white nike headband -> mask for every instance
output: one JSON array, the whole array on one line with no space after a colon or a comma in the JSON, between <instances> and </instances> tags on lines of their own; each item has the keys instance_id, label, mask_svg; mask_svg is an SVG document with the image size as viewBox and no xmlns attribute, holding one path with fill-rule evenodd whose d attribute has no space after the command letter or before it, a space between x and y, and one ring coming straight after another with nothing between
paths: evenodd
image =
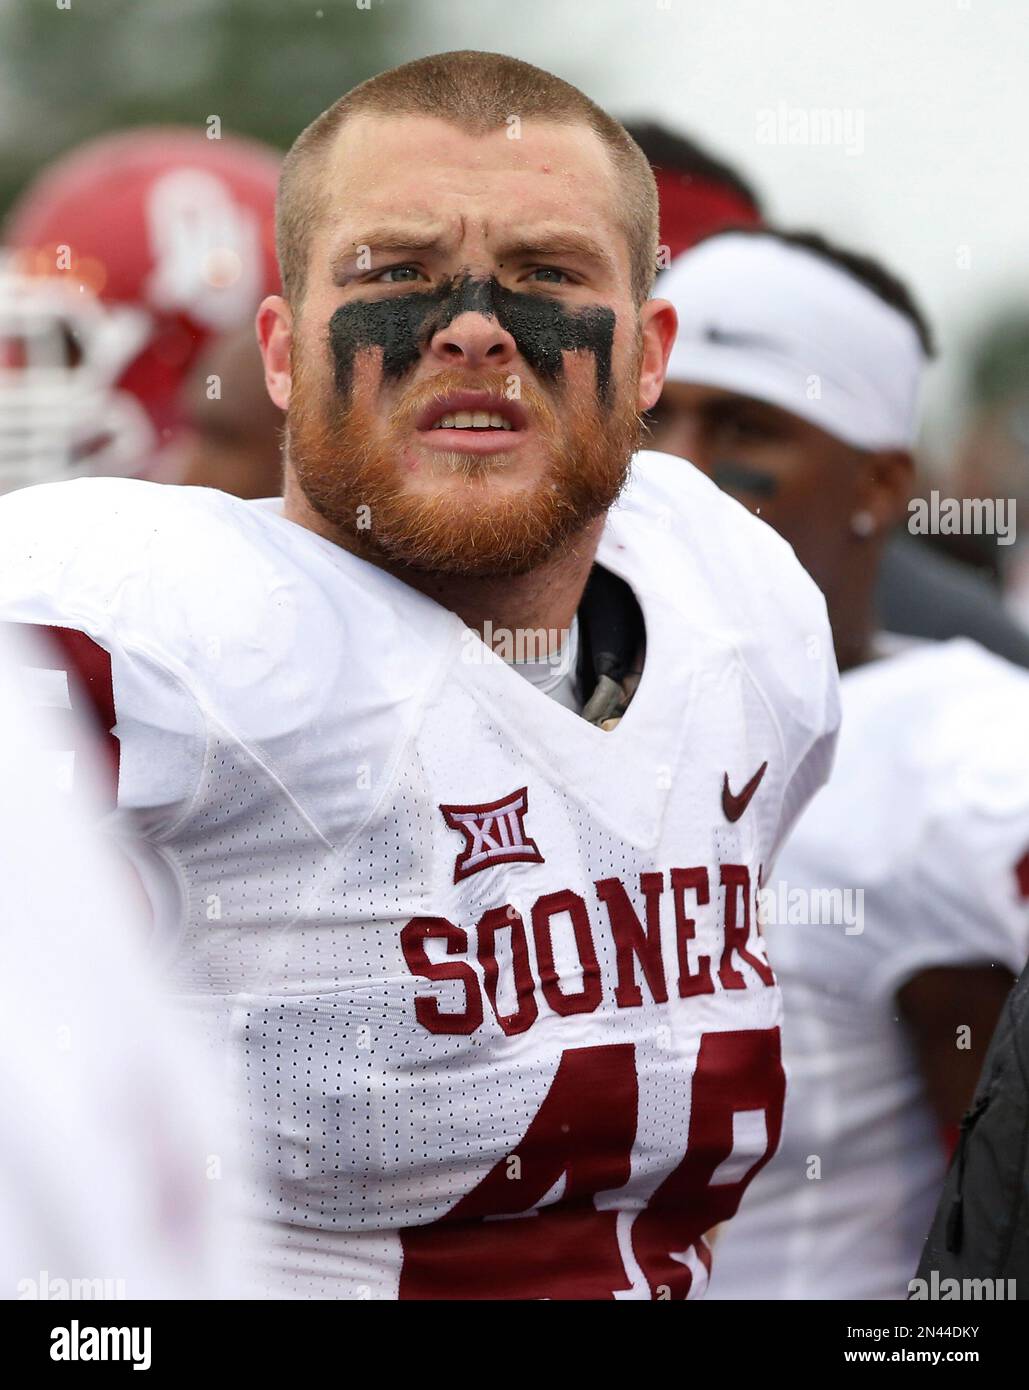
<instances>
[{"instance_id":1,"label":"white nike headband","mask_svg":"<svg viewBox=\"0 0 1029 1390\"><path fill-rule=\"evenodd\" d=\"M716 236L681 255L658 280L654 294L674 303L680 322L667 373L668 381L701 384L738 392L789 411L853 446L872 451L912 447L916 438L918 393L925 356L913 323L845 271L815 253L766 235L727 233Z\"/></svg>"}]
</instances>

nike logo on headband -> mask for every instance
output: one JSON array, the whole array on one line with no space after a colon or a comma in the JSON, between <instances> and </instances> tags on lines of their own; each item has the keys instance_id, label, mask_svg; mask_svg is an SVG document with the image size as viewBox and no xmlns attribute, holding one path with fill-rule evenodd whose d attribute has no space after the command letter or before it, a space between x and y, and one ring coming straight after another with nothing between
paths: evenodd
<instances>
[{"instance_id":1,"label":"nike logo on headband","mask_svg":"<svg viewBox=\"0 0 1029 1390\"><path fill-rule=\"evenodd\" d=\"M713 325L707 325L702 332L702 337L706 341L719 346L747 348L763 348L781 352L785 351L785 345L778 340L761 335L732 330L723 329Z\"/></svg>"}]
</instances>

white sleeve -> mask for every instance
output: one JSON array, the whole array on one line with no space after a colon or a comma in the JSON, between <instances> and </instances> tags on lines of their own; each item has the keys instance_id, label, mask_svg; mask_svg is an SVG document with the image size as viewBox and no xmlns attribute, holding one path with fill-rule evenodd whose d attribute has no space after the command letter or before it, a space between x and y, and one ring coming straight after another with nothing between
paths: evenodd
<instances>
[{"instance_id":1,"label":"white sleeve","mask_svg":"<svg viewBox=\"0 0 1029 1390\"><path fill-rule=\"evenodd\" d=\"M881 964L867 979L864 992L871 998L891 997L915 975L933 968L997 964L1018 975L1025 965L1029 946L1029 900L1026 879L1026 856L1029 851L1029 805L1023 814L1003 819L971 817L941 821L929 828L904 884L898 887L897 920L903 923L892 950L882 954Z\"/></svg>"},{"instance_id":2,"label":"white sleeve","mask_svg":"<svg viewBox=\"0 0 1029 1390\"><path fill-rule=\"evenodd\" d=\"M892 922L901 925L889 950L882 953L882 964L865 982L869 996L893 996L904 983L922 971L939 967L995 963L1019 975L1029 953L1029 736L1026 715L1029 704L1029 679L1012 670L1011 677L978 698L976 723L966 725L963 748L939 772L932 808L911 851L906 869L897 875Z\"/></svg>"},{"instance_id":3,"label":"white sleeve","mask_svg":"<svg viewBox=\"0 0 1029 1390\"><path fill-rule=\"evenodd\" d=\"M131 814L136 831L150 836L166 833L187 810L199 785L206 752L206 722L183 677L152 637L135 632L122 595L129 585L147 594L147 575L139 569L135 555L111 556L112 536L89 531L69 535L68 511L79 483L29 488L0 499L0 622L35 631L39 639L32 648L31 694L37 703L54 710L58 729L54 761L64 763L64 778L73 779L77 740L81 740L85 714L104 750L120 810ZM160 612L161 594L149 595L155 612Z\"/></svg>"}]
</instances>

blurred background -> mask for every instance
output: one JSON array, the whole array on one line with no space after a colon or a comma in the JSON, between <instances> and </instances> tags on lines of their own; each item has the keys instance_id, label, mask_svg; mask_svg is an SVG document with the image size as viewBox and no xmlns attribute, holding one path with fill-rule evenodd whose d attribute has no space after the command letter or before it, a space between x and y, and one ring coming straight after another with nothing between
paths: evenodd
<instances>
[{"instance_id":1,"label":"blurred background","mask_svg":"<svg viewBox=\"0 0 1029 1390\"><path fill-rule=\"evenodd\" d=\"M1010 0L729 0L519 0L147 0L0 0L0 216L10 212L54 159L105 132L173 124L205 137L214 120L226 134L251 137L281 152L307 123L347 88L379 70L423 54L461 47L503 50L558 72L625 121L656 121L723 161L753 189L767 219L790 228L811 228L883 260L911 285L936 329L939 352L924 391L922 482L1011 497L1029 491L1029 184L1020 174L1018 143L1025 128L1029 33L1022 7ZM204 481L208 463L192 461L179 450L173 472L180 480ZM267 430L273 418L253 392L239 418ZM219 467L230 491L242 465L221 440ZM193 398L193 424L202 432L207 402L184 379L180 395ZM175 422L159 408L151 413L163 443ZM971 545L962 558L987 570L997 563ZM229 355L251 352L246 330ZM253 451L255 434L235 442Z\"/></svg>"},{"instance_id":2,"label":"blurred background","mask_svg":"<svg viewBox=\"0 0 1029 1390\"><path fill-rule=\"evenodd\" d=\"M1020 176L1018 142L1026 127L1029 33L1024 8L1013 0L726 0L518 0L147 0L0 0L0 210L7 207L41 164L93 133L132 125L173 122L200 127L213 112L227 128L285 148L304 125L350 85L387 66L430 52L459 47L499 49L554 70L620 116L655 117L711 147L755 184L771 216L790 225L813 224L888 260L913 286L938 327L942 352L927 393L926 437L934 457L945 452L966 387L964 358L994 314L1029 304L1029 181Z\"/></svg>"}]
</instances>

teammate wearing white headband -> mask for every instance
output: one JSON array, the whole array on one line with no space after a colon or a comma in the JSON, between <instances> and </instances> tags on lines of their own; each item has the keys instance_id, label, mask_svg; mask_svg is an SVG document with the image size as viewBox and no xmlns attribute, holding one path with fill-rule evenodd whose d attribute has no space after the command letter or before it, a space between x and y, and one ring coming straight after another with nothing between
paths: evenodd
<instances>
[{"instance_id":1,"label":"teammate wearing white headband","mask_svg":"<svg viewBox=\"0 0 1029 1390\"><path fill-rule=\"evenodd\" d=\"M725 1298L903 1298L908 1291L945 1167L947 1139L969 1099L997 1012L1029 945L1029 676L966 641L904 645L876 633L872 594L885 537L904 514L911 480L919 376L932 347L928 328L905 288L881 266L812 237L735 231L708 239L676 261L657 289L677 307L680 325L665 389L652 420L654 447L686 457L784 534L826 594L843 684L843 726L833 778L805 812L760 895L762 925L784 995L784 1046L790 1085L782 1146L720 1239L711 1296Z\"/></svg>"},{"instance_id":2,"label":"teammate wearing white headband","mask_svg":"<svg viewBox=\"0 0 1029 1390\"><path fill-rule=\"evenodd\" d=\"M919 378L932 346L928 328L904 287L889 273L865 258L833 251L817 236L736 230L710 238L677 259L661 280L661 293L675 304L680 322L664 392L652 415L654 447L689 458L787 537L835 611L839 665L858 659L872 632L875 568L867 562L904 511L910 490Z\"/></svg>"}]
</instances>

